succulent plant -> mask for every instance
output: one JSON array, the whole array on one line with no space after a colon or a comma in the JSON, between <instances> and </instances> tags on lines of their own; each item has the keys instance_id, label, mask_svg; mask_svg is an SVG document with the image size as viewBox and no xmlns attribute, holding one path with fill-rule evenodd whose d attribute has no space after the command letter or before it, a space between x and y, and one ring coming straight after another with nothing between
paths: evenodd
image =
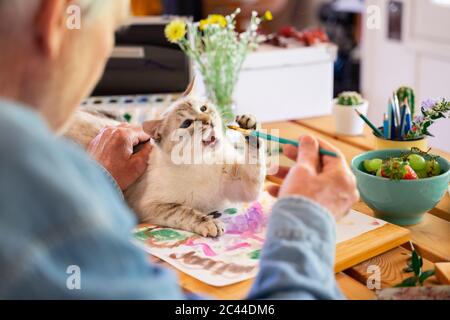
<instances>
[{"instance_id":1,"label":"succulent plant","mask_svg":"<svg viewBox=\"0 0 450 320\"><path fill-rule=\"evenodd\" d=\"M415 111L415 94L413 89L404 85L397 90L397 96L399 100L400 104L402 104L406 99L406 101L410 109L411 115L413 115L414 117Z\"/></svg>"},{"instance_id":2,"label":"succulent plant","mask_svg":"<svg viewBox=\"0 0 450 320\"><path fill-rule=\"evenodd\" d=\"M360 105L363 103L363 99L361 95L359 94L360 93L347 91L348 92L343 92L338 96L337 101L339 105L348 106L355 106Z\"/></svg>"}]
</instances>

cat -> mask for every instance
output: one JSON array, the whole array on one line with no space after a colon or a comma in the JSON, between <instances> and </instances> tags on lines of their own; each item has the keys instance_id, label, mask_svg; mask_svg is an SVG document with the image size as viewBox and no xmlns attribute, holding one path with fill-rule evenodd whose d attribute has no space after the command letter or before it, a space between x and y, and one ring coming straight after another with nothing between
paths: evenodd
<instances>
[{"instance_id":1,"label":"cat","mask_svg":"<svg viewBox=\"0 0 450 320\"><path fill-rule=\"evenodd\" d=\"M185 93L166 110L160 119L143 122L143 128L152 138L154 146L149 158L148 170L130 187L124 193L128 205L134 210L141 222L193 232L205 237L218 237L226 231L218 219L224 209L232 203L255 201L263 188L266 171L264 142L259 139L245 139L244 152L235 148L225 136L220 115L213 104L195 96L192 91L193 87L192 82ZM86 147L87 145L105 125L115 125L119 122L97 114L79 110L75 116L65 135ZM184 155L193 156L194 144L201 146L201 161L197 163L174 161L175 150L181 146L185 147ZM257 123L253 115L236 116L236 121L243 129L257 129ZM174 132L186 139L181 142L174 139Z\"/></svg>"}]
</instances>

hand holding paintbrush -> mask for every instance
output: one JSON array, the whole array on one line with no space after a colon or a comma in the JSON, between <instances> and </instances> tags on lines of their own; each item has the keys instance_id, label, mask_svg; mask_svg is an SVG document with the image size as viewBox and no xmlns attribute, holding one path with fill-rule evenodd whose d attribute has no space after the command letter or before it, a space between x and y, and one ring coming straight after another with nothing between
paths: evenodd
<instances>
[{"instance_id":1,"label":"hand holding paintbrush","mask_svg":"<svg viewBox=\"0 0 450 320\"><path fill-rule=\"evenodd\" d=\"M302 197L297 200L300 204L305 198L318 204L329 211L337 221L346 214L354 203L358 200L359 196L356 186L356 181L351 171L344 160L344 158L337 149L323 141L319 141L311 136L303 136L300 141L302 146L301 148L295 148L288 145L284 150L285 156L296 162L293 167L279 167L277 172L271 181L275 181L277 185L269 185L267 188L268 192L273 196L282 198L287 197ZM340 156L337 157L326 157L321 159L318 153L320 146Z\"/></svg>"}]
</instances>

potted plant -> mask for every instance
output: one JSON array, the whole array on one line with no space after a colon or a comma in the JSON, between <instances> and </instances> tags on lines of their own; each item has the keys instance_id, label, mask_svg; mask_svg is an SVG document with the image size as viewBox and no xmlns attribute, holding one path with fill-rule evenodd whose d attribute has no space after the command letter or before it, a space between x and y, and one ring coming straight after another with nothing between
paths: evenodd
<instances>
[{"instance_id":1,"label":"potted plant","mask_svg":"<svg viewBox=\"0 0 450 320\"><path fill-rule=\"evenodd\" d=\"M438 120L448 118L450 111L450 102L443 98L442 100L429 99L421 103L420 114L415 116L410 129L406 131L404 136L399 139L388 139L385 137L376 137L377 149L408 149L415 147L424 150L428 149L428 144L427 137L434 137L429 131L430 127Z\"/></svg>"},{"instance_id":2,"label":"potted plant","mask_svg":"<svg viewBox=\"0 0 450 320\"><path fill-rule=\"evenodd\" d=\"M234 112L233 93L243 64L249 51L256 49L260 43L265 41L266 37L259 34L258 29L261 22L272 20L272 14L268 11L261 17L254 11L246 31L239 33L236 29L236 17L240 12L239 8L233 13L226 16L214 14L203 20L196 22L185 21L178 19L167 25L165 31L166 36L169 41L176 44L193 60L203 79L208 97L215 103L221 113L224 123L234 122Z\"/></svg>"},{"instance_id":3,"label":"potted plant","mask_svg":"<svg viewBox=\"0 0 450 320\"><path fill-rule=\"evenodd\" d=\"M342 92L334 102L333 113L335 121L336 129L336 134L349 135L362 135L364 130L364 123L363 121L354 110L358 110L361 114L366 115L368 110L368 101L362 98L360 94L356 92Z\"/></svg>"}]
</instances>

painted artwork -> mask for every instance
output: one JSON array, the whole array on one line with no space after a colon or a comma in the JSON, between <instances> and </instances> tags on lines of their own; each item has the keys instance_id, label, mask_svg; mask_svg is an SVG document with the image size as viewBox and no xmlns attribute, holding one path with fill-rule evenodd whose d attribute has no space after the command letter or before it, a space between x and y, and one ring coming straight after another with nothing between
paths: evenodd
<instances>
[{"instance_id":1,"label":"painted artwork","mask_svg":"<svg viewBox=\"0 0 450 320\"><path fill-rule=\"evenodd\" d=\"M151 225L142 225L135 231L134 236L137 244L149 253L167 262L176 268L205 283L216 286L225 286L255 277L258 271L258 264L261 250L264 243L270 209L276 200L267 193L263 193L258 201L228 208L220 218L225 225L226 233L218 238L204 238L194 233ZM337 226L337 243L347 240L374 229L382 226L384 222L353 211L343 219Z\"/></svg>"}]
</instances>

